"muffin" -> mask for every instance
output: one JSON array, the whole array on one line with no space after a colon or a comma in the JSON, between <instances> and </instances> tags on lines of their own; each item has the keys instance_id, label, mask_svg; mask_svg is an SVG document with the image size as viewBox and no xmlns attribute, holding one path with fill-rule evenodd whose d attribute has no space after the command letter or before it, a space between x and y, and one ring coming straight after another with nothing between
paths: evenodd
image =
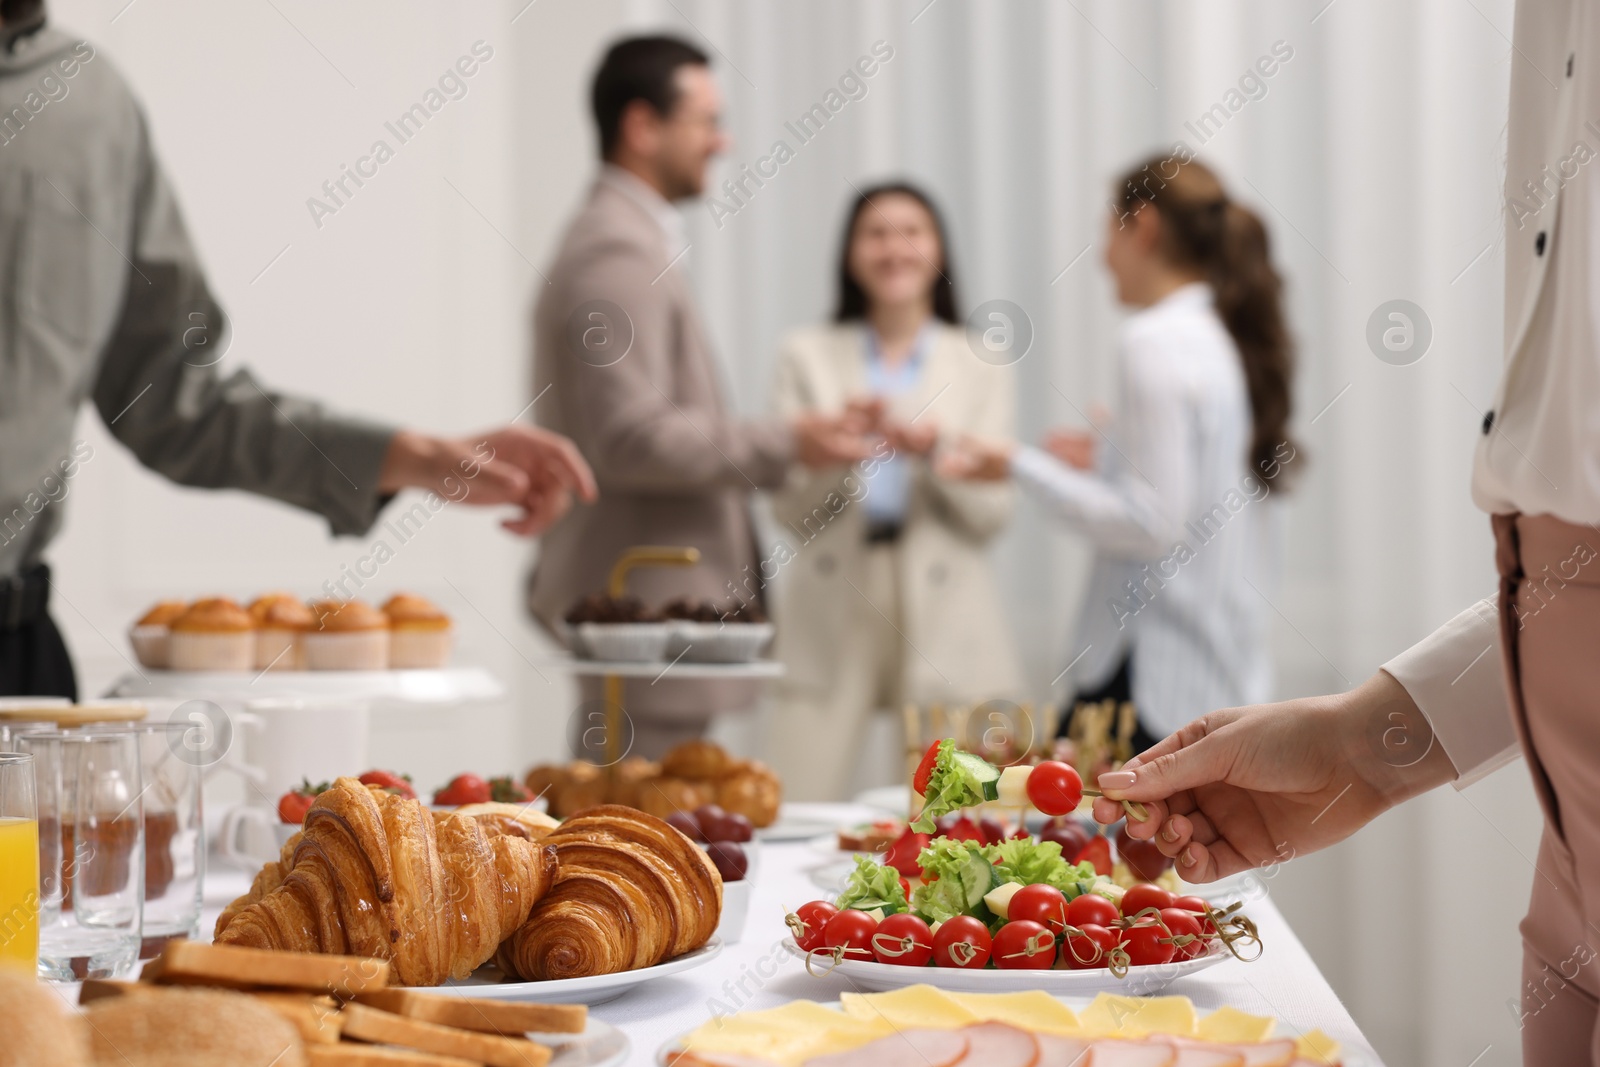
<instances>
[{"instance_id":1,"label":"muffin","mask_svg":"<svg viewBox=\"0 0 1600 1067\"><path fill-rule=\"evenodd\" d=\"M130 638L136 657L143 666L154 669L166 669L169 665L169 649L170 623L187 609L187 602L179 600L164 600L158 602L137 621L130 631Z\"/></svg>"},{"instance_id":2,"label":"muffin","mask_svg":"<svg viewBox=\"0 0 1600 1067\"><path fill-rule=\"evenodd\" d=\"M448 660L453 642L453 627L450 617L429 600L412 594L398 593L385 602L382 609L390 624L389 667L397 669L435 669L443 667Z\"/></svg>"},{"instance_id":3,"label":"muffin","mask_svg":"<svg viewBox=\"0 0 1600 1067\"><path fill-rule=\"evenodd\" d=\"M318 620L316 627L304 633L302 645L306 668L312 670L383 670L388 668L390 636L389 619L384 613L361 601L324 600L313 603L312 608Z\"/></svg>"},{"instance_id":4,"label":"muffin","mask_svg":"<svg viewBox=\"0 0 1600 1067\"><path fill-rule=\"evenodd\" d=\"M298 670L304 668L303 635L316 625L316 617L309 606L291 594L279 592L266 594L256 599L248 609L257 626L255 649L255 667L259 670Z\"/></svg>"},{"instance_id":5,"label":"muffin","mask_svg":"<svg viewBox=\"0 0 1600 1067\"><path fill-rule=\"evenodd\" d=\"M230 598L217 597L198 600L170 621L169 662L171 669L182 671L250 671L255 663L255 624L250 614Z\"/></svg>"}]
</instances>

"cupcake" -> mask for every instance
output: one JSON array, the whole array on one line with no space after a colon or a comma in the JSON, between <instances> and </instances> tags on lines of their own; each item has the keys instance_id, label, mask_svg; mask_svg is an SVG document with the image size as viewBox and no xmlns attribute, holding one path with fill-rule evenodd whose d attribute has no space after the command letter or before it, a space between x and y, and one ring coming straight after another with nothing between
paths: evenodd
<instances>
[{"instance_id":1,"label":"cupcake","mask_svg":"<svg viewBox=\"0 0 1600 1067\"><path fill-rule=\"evenodd\" d=\"M384 613L361 601L322 600L311 604L318 621L315 626L304 634L302 645L306 669L313 670L384 670L389 666L390 624Z\"/></svg>"},{"instance_id":2,"label":"cupcake","mask_svg":"<svg viewBox=\"0 0 1600 1067\"><path fill-rule=\"evenodd\" d=\"M256 599L248 609L256 624L255 665L256 670L298 670L304 667L302 643L304 633L316 625L317 619L309 606L290 594L278 592L266 594Z\"/></svg>"},{"instance_id":3,"label":"cupcake","mask_svg":"<svg viewBox=\"0 0 1600 1067\"><path fill-rule=\"evenodd\" d=\"M448 660L453 642L453 627L450 617L430 601L412 594L398 593L384 603L382 610L389 620L390 630L389 667L397 669L430 669L443 667Z\"/></svg>"},{"instance_id":4,"label":"cupcake","mask_svg":"<svg viewBox=\"0 0 1600 1067\"><path fill-rule=\"evenodd\" d=\"M171 669L182 671L249 671L253 668L255 649L255 624L250 614L229 598L207 598L195 602L170 622L169 661Z\"/></svg>"},{"instance_id":5,"label":"cupcake","mask_svg":"<svg viewBox=\"0 0 1600 1067\"><path fill-rule=\"evenodd\" d=\"M170 623L187 609L187 602L179 600L164 600L158 602L137 621L130 631L130 638L136 657L143 666L154 669L166 669L169 665L169 649Z\"/></svg>"}]
</instances>

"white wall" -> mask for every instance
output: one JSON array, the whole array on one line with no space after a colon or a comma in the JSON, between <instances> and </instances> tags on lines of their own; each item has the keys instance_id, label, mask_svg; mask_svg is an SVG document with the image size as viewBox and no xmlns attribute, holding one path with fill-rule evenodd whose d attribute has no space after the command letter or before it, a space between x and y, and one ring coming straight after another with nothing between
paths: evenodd
<instances>
[{"instance_id":1,"label":"white wall","mask_svg":"<svg viewBox=\"0 0 1600 1067\"><path fill-rule=\"evenodd\" d=\"M693 269L741 407L760 410L777 337L825 312L837 224L854 183L903 172L929 185L950 213L965 304L1000 295L1027 307L1040 336L1020 371L1022 428L1031 436L1109 392L1108 348L1117 320L1094 250L1060 274L1097 234L1107 181L1125 162L1186 135L1182 124L1215 102L1279 39L1296 55L1203 151L1271 225L1302 350L1298 424L1312 465L1290 505L1290 557L1275 602L1281 694L1317 693L1357 681L1437 621L1492 589L1486 521L1467 502L1468 454L1499 365L1500 256L1497 199L1510 46L1510 0L1474 4L1264 0L1025 2L732 3L726 0L515 0L460 8L426 4L63 0L59 20L96 40L138 89L235 333L229 362L246 361L272 382L427 428L467 430L511 417L527 402L527 312L553 241L592 168L584 88L602 41L625 27L666 25L715 46L739 162L753 158L878 38L897 50L868 92L720 231L695 208ZM1385 817L1348 844L1288 865L1273 891L1370 1036L1390 1061L1455 1067L1519 1062L1507 999L1516 996L1516 922L1526 898L1538 817L1520 764L1463 793L1442 792ZM331 542L317 521L243 496L176 490L140 470L85 416L97 456L75 483L68 532L52 553L66 602L59 612L91 688L119 673L124 623L157 596L286 586L310 592L365 550L363 539ZM384 570L374 589L413 588L444 602L465 630L463 658L489 665L517 694L509 715L462 724L507 771L557 750L571 692L529 666L540 644L517 607L527 552L484 515L450 508ZM1040 699L1063 663L1084 554L1026 507L997 552L1017 635ZM478 38L496 50L469 89L319 231L304 202ZM1419 302L1434 322L1434 350L1410 368L1379 364L1362 340L1370 310L1394 296Z\"/></svg>"}]
</instances>

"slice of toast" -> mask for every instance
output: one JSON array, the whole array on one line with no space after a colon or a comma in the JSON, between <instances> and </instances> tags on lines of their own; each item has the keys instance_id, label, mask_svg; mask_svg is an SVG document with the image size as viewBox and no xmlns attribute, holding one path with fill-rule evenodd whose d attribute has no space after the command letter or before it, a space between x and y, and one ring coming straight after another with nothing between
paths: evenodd
<instances>
[{"instance_id":1,"label":"slice of toast","mask_svg":"<svg viewBox=\"0 0 1600 1067\"><path fill-rule=\"evenodd\" d=\"M360 1003L413 1019L471 1030L508 1036L518 1036L526 1032L579 1034L585 1030L588 1008L583 1005L550 1005L472 998L463 991L451 994L432 993L403 988L389 988L355 995L355 999Z\"/></svg>"},{"instance_id":2,"label":"slice of toast","mask_svg":"<svg viewBox=\"0 0 1600 1067\"><path fill-rule=\"evenodd\" d=\"M341 1043L330 1045L308 1045L305 1049L308 1067L481 1067L474 1061L410 1050L352 1043Z\"/></svg>"},{"instance_id":3,"label":"slice of toast","mask_svg":"<svg viewBox=\"0 0 1600 1067\"><path fill-rule=\"evenodd\" d=\"M256 1000L293 1025L306 1044L336 1044L340 1038L343 1020L338 1003L330 996L318 995L300 991L262 991L253 994Z\"/></svg>"},{"instance_id":4,"label":"slice of toast","mask_svg":"<svg viewBox=\"0 0 1600 1067\"><path fill-rule=\"evenodd\" d=\"M399 1046L442 1055L462 1057L492 1067L546 1067L552 1056L551 1049L520 1037L512 1038L465 1030L417 1020L358 1003L349 1003L343 1010L343 1032L346 1038Z\"/></svg>"},{"instance_id":5,"label":"slice of toast","mask_svg":"<svg viewBox=\"0 0 1600 1067\"><path fill-rule=\"evenodd\" d=\"M387 961L363 957L277 951L179 940L168 943L160 957L146 965L140 979L165 984L197 984L239 989L294 989L345 996L383 988L389 983L390 969Z\"/></svg>"}]
</instances>

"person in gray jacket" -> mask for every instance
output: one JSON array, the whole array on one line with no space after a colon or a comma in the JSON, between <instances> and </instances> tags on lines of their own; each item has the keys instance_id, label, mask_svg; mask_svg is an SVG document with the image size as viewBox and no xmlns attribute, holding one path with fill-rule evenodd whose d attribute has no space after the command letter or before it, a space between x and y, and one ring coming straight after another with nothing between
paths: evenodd
<instances>
[{"instance_id":1,"label":"person in gray jacket","mask_svg":"<svg viewBox=\"0 0 1600 1067\"><path fill-rule=\"evenodd\" d=\"M63 488L84 458L71 436L80 404L91 400L112 434L145 465L182 485L246 489L323 515L336 536L367 530L388 498L404 488L470 487L465 500L521 508L504 526L524 536L540 532L566 512L572 491L591 501L596 493L592 474L572 444L560 435L518 424L468 438L447 439L334 414L317 402L264 388L246 369L222 376L215 365L226 344L228 321L210 290L154 151L144 116L123 77L89 44L47 26L41 0L0 0L0 695L77 695L70 657L47 611L51 584L43 553L61 526Z\"/></svg>"}]
</instances>

